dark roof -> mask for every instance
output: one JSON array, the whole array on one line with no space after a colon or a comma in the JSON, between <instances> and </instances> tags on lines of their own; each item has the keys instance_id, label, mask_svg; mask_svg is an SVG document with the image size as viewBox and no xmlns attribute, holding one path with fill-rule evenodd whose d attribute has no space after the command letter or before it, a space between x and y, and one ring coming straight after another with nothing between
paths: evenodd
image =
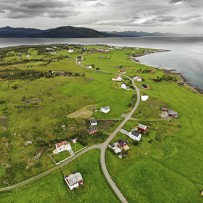
<instances>
[{"instance_id":1,"label":"dark roof","mask_svg":"<svg viewBox=\"0 0 203 203\"><path fill-rule=\"evenodd\" d=\"M118 139L118 144L120 145L124 145L129 143L126 141L126 140Z\"/></svg>"},{"instance_id":2,"label":"dark roof","mask_svg":"<svg viewBox=\"0 0 203 203\"><path fill-rule=\"evenodd\" d=\"M95 119L90 119L90 123L97 123L97 120Z\"/></svg>"},{"instance_id":3,"label":"dark roof","mask_svg":"<svg viewBox=\"0 0 203 203\"><path fill-rule=\"evenodd\" d=\"M142 84L143 87L146 88L149 86L146 84Z\"/></svg>"},{"instance_id":4,"label":"dark roof","mask_svg":"<svg viewBox=\"0 0 203 203\"><path fill-rule=\"evenodd\" d=\"M137 137L141 134L135 131L134 131L132 132L131 133L131 134Z\"/></svg>"},{"instance_id":5,"label":"dark roof","mask_svg":"<svg viewBox=\"0 0 203 203\"><path fill-rule=\"evenodd\" d=\"M114 148L115 146L115 144L109 144L110 147Z\"/></svg>"}]
</instances>

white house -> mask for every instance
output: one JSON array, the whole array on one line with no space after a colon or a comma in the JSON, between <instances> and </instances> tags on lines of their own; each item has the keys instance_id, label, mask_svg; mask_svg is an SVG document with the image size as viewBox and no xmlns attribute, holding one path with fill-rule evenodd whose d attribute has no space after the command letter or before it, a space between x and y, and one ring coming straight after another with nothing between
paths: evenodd
<instances>
[{"instance_id":1,"label":"white house","mask_svg":"<svg viewBox=\"0 0 203 203\"><path fill-rule=\"evenodd\" d=\"M100 112L106 113L110 112L110 107L108 106L104 107L101 107Z\"/></svg>"},{"instance_id":2,"label":"white house","mask_svg":"<svg viewBox=\"0 0 203 203\"><path fill-rule=\"evenodd\" d=\"M46 50L53 51L55 49L47 47Z\"/></svg>"},{"instance_id":3,"label":"white house","mask_svg":"<svg viewBox=\"0 0 203 203\"><path fill-rule=\"evenodd\" d=\"M110 149L111 148L116 154L122 152L121 148L120 148L116 145L118 145L118 142L117 142L113 144L110 144L108 145Z\"/></svg>"},{"instance_id":4,"label":"white house","mask_svg":"<svg viewBox=\"0 0 203 203\"><path fill-rule=\"evenodd\" d=\"M134 76L133 79L139 82L142 82L142 78L139 76Z\"/></svg>"},{"instance_id":5,"label":"white house","mask_svg":"<svg viewBox=\"0 0 203 203\"><path fill-rule=\"evenodd\" d=\"M66 183L70 189L70 190L74 190L73 189L78 187L83 184L83 180L82 175L78 172L74 173L69 175L70 176L65 176L64 178Z\"/></svg>"},{"instance_id":6,"label":"white house","mask_svg":"<svg viewBox=\"0 0 203 203\"><path fill-rule=\"evenodd\" d=\"M92 66L91 65L87 65L86 68L88 69L92 69Z\"/></svg>"},{"instance_id":7,"label":"white house","mask_svg":"<svg viewBox=\"0 0 203 203\"><path fill-rule=\"evenodd\" d=\"M127 89L127 88L126 84L122 83L124 84L121 84L121 88L123 89Z\"/></svg>"},{"instance_id":8,"label":"white house","mask_svg":"<svg viewBox=\"0 0 203 203\"><path fill-rule=\"evenodd\" d=\"M118 82L122 81L122 77L120 76L116 76L118 77L112 78L112 81L120 81Z\"/></svg>"},{"instance_id":9,"label":"white house","mask_svg":"<svg viewBox=\"0 0 203 203\"><path fill-rule=\"evenodd\" d=\"M131 139L139 141L141 140L141 136L143 136L141 134L135 131L131 131L133 132L130 132L127 134Z\"/></svg>"},{"instance_id":10,"label":"white house","mask_svg":"<svg viewBox=\"0 0 203 203\"><path fill-rule=\"evenodd\" d=\"M66 141L62 141L62 142L55 144L56 148L53 152L55 154L57 154L63 151L67 150L67 151L71 150L71 145Z\"/></svg>"},{"instance_id":11,"label":"white house","mask_svg":"<svg viewBox=\"0 0 203 203\"><path fill-rule=\"evenodd\" d=\"M69 53L73 53L75 51L73 49L69 49L68 51Z\"/></svg>"},{"instance_id":12,"label":"white house","mask_svg":"<svg viewBox=\"0 0 203 203\"><path fill-rule=\"evenodd\" d=\"M90 125L95 126L97 126L97 120L95 119L90 119Z\"/></svg>"},{"instance_id":13,"label":"white house","mask_svg":"<svg viewBox=\"0 0 203 203\"><path fill-rule=\"evenodd\" d=\"M147 101L149 97L148 95L141 95L141 100L143 101Z\"/></svg>"}]
</instances>

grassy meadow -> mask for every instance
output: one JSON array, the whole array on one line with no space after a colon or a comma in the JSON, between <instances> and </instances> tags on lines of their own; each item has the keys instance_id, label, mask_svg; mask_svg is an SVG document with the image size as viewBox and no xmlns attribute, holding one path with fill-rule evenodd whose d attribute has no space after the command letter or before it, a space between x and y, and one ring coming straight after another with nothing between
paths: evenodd
<instances>
[{"instance_id":1,"label":"grassy meadow","mask_svg":"<svg viewBox=\"0 0 203 203\"><path fill-rule=\"evenodd\" d=\"M199 191L203 189L203 163L201 159L203 151L203 127L201 119L203 115L203 96L186 85L181 86L177 83L184 81L179 75L137 63L131 60L131 55L142 55L147 49L127 48L118 49L106 46L54 45L46 46L18 47L5 48L0 50L0 73L1 77L0 82L0 148L2 152L0 156L0 186L3 187L26 179L54 166L53 162L48 155L54 150L55 143L64 140L70 141L72 137L78 137L86 142L79 144L79 148L104 141L116 127L122 119L121 115L129 112L135 102L136 92L131 90L127 91L120 88L121 82L112 82L112 77L118 74L120 70L126 70L126 75L131 76L139 75L143 78L143 82L135 82L139 88L142 95L149 95L149 99L145 102L141 102L137 110L123 128L129 131L140 123L147 125L149 129L148 133L142 136L142 141L136 147L132 140L119 132L114 139L128 139L131 148L126 159L120 159L108 149L106 154L107 166L110 174L129 202L152 203L192 203L203 202ZM69 191L63 181L62 171L58 171L42 179L23 188L9 192L0 194L1 202L62 202L117 202L116 198L105 181L99 167L99 152L93 151L87 153L64 168L64 172L68 174L78 169L84 175L84 187L73 191ZM160 109L163 105L179 113L179 119L160 119ZM30 79L22 78L12 78L19 71L37 71L44 77ZM99 134L89 136L87 131L90 117L98 118ZM81 66L92 65L92 70L83 68L75 64L75 58L82 55ZM111 110L108 114L104 114L99 111L101 106L110 106ZM124 83L131 87L130 81L124 78ZM60 73L56 76L49 75L51 71ZM141 84L148 84L150 88L144 89ZM70 47L74 49L74 53L67 53ZM27 141L31 141L33 143L25 146ZM64 72L68 73L68 76L63 76ZM105 48L111 51L104 52ZM32 77L32 72L27 76ZM51 49L47 51L47 46Z\"/></svg>"},{"instance_id":2,"label":"grassy meadow","mask_svg":"<svg viewBox=\"0 0 203 203\"><path fill-rule=\"evenodd\" d=\"M93 150L75 160L61 170L52 173L37 181L27 185L21 188L4 193L0 194L1 203L13 202L18 203L28 202L33 203L37 202L42 203L46 202L53 203L60 201L60 202L67 203L76 202L74 203L85 202L89 203L96 202L100 203L113 202L119 202L111 190L108 186L104 178L101 173L99 163L99 151ZM63 172L66 176L75 171L79 171L83 177L85 183L81 187L71 191L66 184L63 177Z\"/></svg>"},{"instance_id":3,"label":"grassy meadow","mask_svg":"<svg viewBox=\"0 0 203 203\"><path fill-rule=\"evenodd\" d=\"M201 95L188 88L183 88L176 85L168 83L157 84L148 82L152 88L144 91L149 97L148 102L142 102L133 117L138 120L128 122L124 128L129 131L139 123L145 124L149 126L149 132L142 136L142 141L138 146L134 146L132 141L124 135L118 134L115 139L124 138L129 140L131 149L127 158L120 160L115 155L108 151L107 154L107 163L111 174L121 190L130 202L202 202L200 195L200 191L203 186L203 164L201 158L203 151L202 145L203 141L202 132L203 134L203 127L201 124L201 119L203 116L203 100ZM179 119L164 120L159 117L160 109L162 105L166 105L170 108L179 112Z\"/></svg>"}]
</instances>

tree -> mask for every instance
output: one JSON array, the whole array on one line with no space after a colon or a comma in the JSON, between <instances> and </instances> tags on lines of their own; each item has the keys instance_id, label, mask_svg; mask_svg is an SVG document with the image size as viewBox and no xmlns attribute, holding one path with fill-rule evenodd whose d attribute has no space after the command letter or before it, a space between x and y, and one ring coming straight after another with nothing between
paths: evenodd
<instances>
[{"instance_id":1,"label":"tree","mask_svg":"<svg viewBox=\"0 0 203 203\"><path fill-rule=\"evenodd\" d=\"M136 147L139 143L137 140L134 140L133 143Z\"/></svg>"}]
</instances>

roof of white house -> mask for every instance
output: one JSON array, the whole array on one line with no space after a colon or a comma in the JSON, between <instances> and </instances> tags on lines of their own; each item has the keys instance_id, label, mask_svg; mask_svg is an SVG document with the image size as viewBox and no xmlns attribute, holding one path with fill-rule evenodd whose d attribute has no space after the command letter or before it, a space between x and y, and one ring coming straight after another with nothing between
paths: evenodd
<instances>
[{"instance_id":1,"label":"roof of white house","mask_svg":"<svg viewBox=\"0 0 203 203\"><path fill-rule=\"evenodd\" d=\"M101 107L101 109L108 110L110 110L110 107L108 106L104 106L106 107Z\"/></svg>"},{"instance_id":2,"label":"roof of white house","mask_svg":"<svg viewBox=\"0 0 203 203\"><path fill-rule=\"evenodd\" d=\"M147 126L142 124L138 124L138 128L145 129L147 129Z\"/></svg>"},{"instance_id":3,"label":"roof of white house","mask_svg":"<svg viewBox=\"0 0 203 203\"><path fill-rule=\"evenodd\" d=\"M90 124L97 124L97 120L95 119L90 119Z\"/></svg>"},{"instance_id":4,"label":"roof of white house","mask_svg":"<svg viewBox=\"0 0 203 203\"><path fill-rule=\"evenodd\" d=\"M148 100L149 96L147 95L141 95L141 100L144 101Z\"/></svg>"},{"instance_id":5,"label":"roof of white house","mask_svg":"<svg viewBox=\"0 0 203 203\"><path fill-rule=\"evenodd\" d=\"M79 172L72 174L71 174L68 176L64 178L68 181L69 185L73 185L77 183L82 180L83 180L83 179L80 173Z\"/></svg>"},{"instance_id":6,"label":"roof of white house","mask_svg":"<svg viewBox=\"0 0 203 203\"><path fill-rule=\"evenodd\" d=\"M133 131L130 133L134 136L138 137L138 136L141 134L135 131Z\"/></svg>"}]
</instances>

